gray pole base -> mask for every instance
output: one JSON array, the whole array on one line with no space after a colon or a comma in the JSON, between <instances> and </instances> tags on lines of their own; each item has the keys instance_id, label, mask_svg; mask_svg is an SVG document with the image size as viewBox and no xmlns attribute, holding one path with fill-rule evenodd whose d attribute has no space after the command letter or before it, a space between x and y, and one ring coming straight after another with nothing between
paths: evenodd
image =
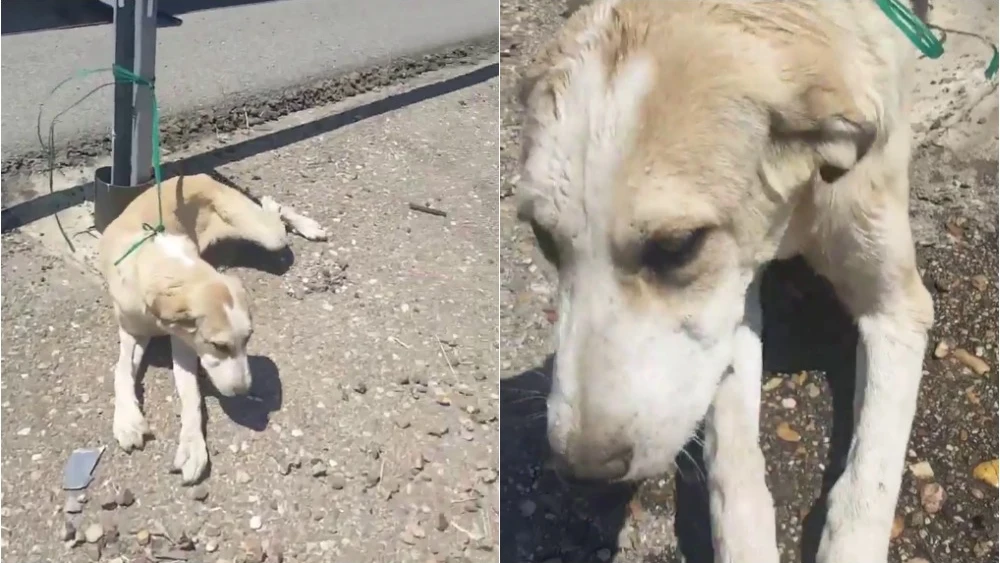
<instances>
[{"instance_id":1,"label":"gray pole base","mask_svg":"<svg viewBox=\"0 0 1000 563\"><path fill-rule=\"evenodd\" d=\"M114 220L140 195L154 184L155 179L136 186L116 186L111 183L112 167L106 166L96 169L94 180L94 215L95 227L97 231L103 233L107 226Z\"/></svg>"}]
</instances>

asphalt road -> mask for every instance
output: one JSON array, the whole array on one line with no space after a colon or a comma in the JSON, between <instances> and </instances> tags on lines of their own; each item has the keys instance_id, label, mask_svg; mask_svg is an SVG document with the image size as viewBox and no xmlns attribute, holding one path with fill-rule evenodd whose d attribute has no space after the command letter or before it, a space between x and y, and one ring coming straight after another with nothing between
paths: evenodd
<instances>
[{"instance_id":1,"label":"asphalt road","mask_svg":"<svg viewBox=\"0 0 1000 563\"><path fill-rule=\"evenodd\" d=\"M277 91L390 59L496 34L499 16L495 0L277 0L179 14L182 25L158 29L157 76L158 95L164 116L215 110L238 98ZM36 117L39 103L57 83L82 69L107 66L112 62L114 45L112 25L102 25L4 35L2 39L2 88L8 93L2 104L2 150L4 161L37 150ZM57 134L59 142L106 134L111 125L111 88L107 88L60 119ZM53 100L53 106L64 106L104 80L96 76L84 80ZM5 2L4 15L12 18L16 3Z\"/></svg>"}]
</instances>

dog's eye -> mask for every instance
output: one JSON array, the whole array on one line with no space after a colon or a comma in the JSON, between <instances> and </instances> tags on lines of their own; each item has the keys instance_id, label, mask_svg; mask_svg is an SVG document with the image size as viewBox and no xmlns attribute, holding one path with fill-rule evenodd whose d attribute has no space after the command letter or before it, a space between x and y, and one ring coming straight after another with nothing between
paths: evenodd
<instances>
[{"instance_id":1,"label":"dog's eye","mask_svg":"<svg viewBox=\"0 0 1000 563\"><path fill-rule=\"evenodd\" d=\"M685 233L651 238L644 243L641 253L641 263L643 267L659 275L667 274L692 262L701 249L709 232L709 227L702 227Z\"/></svg>"},{"instance_id":2,"label":"dog's eye","mask_svg":"<svg viewBox=\"0 0 1000 563\"><path fill-rule=\"evenodd\" d=\"M552 234L547 230L541 227L535 222L531 220L530 224L538 245L544 257L558 269L560 265L560 259L558 247Z\"/></svg>"}]
</instances>

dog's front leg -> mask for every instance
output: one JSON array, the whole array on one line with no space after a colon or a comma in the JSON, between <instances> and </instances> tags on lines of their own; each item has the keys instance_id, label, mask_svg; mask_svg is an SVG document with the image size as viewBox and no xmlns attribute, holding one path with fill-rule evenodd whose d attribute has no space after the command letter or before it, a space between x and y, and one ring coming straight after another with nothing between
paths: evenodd
<instances>
[{"instance_id":1,"label":"dog's front leg","mask_svg":"<svg viewBox=\"0 0 1000 563\"><path fill-rule=\"evenodd\" d=\"M917 271L906 200L886 197L881 205L867 204L862 213L855 212L853 217L865 217L863 223L854 218L842 231L830 232L839 251L825 254L838 257L839 263L824 262L824 255L814 256L813 262L824 266L822 273L832 281L839 296L857 320L859 335L857 348L853 435L844 471L828 494L826 519L817 556L818 563L886 563L892 523L902 479L907 445L916 407L928 332L933 322L933 302ZM887 177L906 178L905 166Z\"/></svg>"},{"instance_id":2,"label":"dog's front leg","mask_svg":"<svg viewBox=\"0 0 1000 563\"><path fill-rule=\"evenodd\" d=\"M202 399L197 378L198 358L197 353L177 337L171 338L174 377L181 407L181 426L178 446L174 460L174 470L181 472L184 484L192 484L202 476L208 464L208 454L202 428Z\"/></svg>"},{"instance_id":3,"label":"dog's front leg","mask_svg":"<svg viewBox=\"0 0 1000 563\"><path fill-rule=\"evenodd\" d=\"M146 347L150 341L150 337L136 337L119 327L120 353L114 372L114 402L113 433L121 448L128 452L143 447L145 435L149 433L148 425L140 408L136 392L136 379Z\"/></svg>"},{"instance_id":4,"label":"dog's front leg","mask_svg":"<svg viewBox=\"0 0 1000 563\"><path fill-rule=\"evenodd\" d=\"M747 291L744 321L735 335L733 369L721 382L706 420L705 449L715 561L719 563L777 563L779 559L776 541L773 501L765 481L765 461L758 444L762 368L762 318L758 276Z\"/></svg>"}]
</instances>

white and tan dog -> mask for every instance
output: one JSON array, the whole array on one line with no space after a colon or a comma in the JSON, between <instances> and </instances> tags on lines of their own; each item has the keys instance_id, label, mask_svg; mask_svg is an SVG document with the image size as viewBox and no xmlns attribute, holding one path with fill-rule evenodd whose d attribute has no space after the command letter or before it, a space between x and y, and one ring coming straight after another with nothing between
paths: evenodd
<instances>
[{"instance_id":1,"label":"white and tan dog","mask_svg":"<svg viewBox=\"0 0 1000 563\"><path fill-rule=\"evenodd\" d=\"M758 275L770 260L800 255L831 282L857 322L860 333L854 434L846 469L831 491L818 558L819 563L885 563L933 306L916 268L908 212L910 142L909 101L915 48L872 0L693 1L687 0L606 0L581 7L526 72L520 216L531 223L541 248L559 270L557 352L548 407L549 442L560 469L578 477L607 480L635 480L667 471L680 450L704 420L716 562L777 563L774 511L758 441L762 364Z\"/></svg>"},{"instance_id":2,"label":"white and tan dog","mask_svg":"<svg viewBox=\"0 0 1000 563\"><path fill-rule=\"evenodd\" d=\"M153 336L171 335L174 379L181 403L181 429L174 465L187 485L198 480L207 468L208 456L202 428L201 395L196 377L199 360L215 387L224 397L248 393L251 383L246 346L254 328L247 292L236 277L217 272L200 254L213 243L226 239L243 239L273 251L286 247L286 222L306 238L317 241L326 237L322 229L314 222L265 198L260 207L240 192L204 175L174 177L162 184L162 201L165 232L151 238L126 255L131 246L148 234L143 225L156 225L158 218L157 191L151 188L138 197L105 230L101 239L99 265L113 301L120 337L120 355L114 371L115 405L113 431L120 446L127 451L142 447L149 430L138 403L135 378L147 345Z\"/></svg>"}]
</instances>

